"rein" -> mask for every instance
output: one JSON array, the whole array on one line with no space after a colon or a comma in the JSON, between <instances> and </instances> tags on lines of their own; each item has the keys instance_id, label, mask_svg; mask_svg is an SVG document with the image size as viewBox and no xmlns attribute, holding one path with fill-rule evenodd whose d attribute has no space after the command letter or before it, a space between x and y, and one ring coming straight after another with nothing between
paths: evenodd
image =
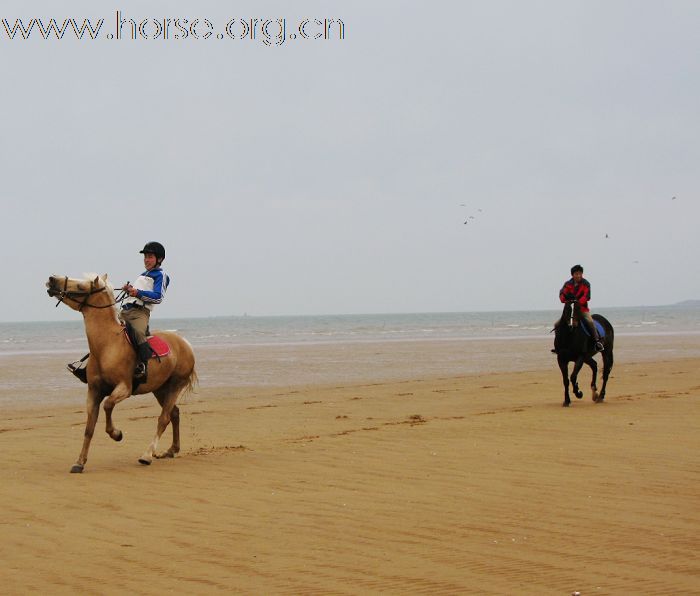
<instances>
[{"instance_id":1,"label":"rein","mask_svg":"<svg viewBox=\"0 0 700 596\"><path fill-rule=\"evenodd\" d=\"M122 290L117 298L115 298L115 302L105 305L98 305L90 304L88 301L91 296L106 290L106 286L100 288L94 289L94 282L91 282L91 290L82 292L78 291L68 292L67 289L68 277L66 276L64 280L64 289L58 292L58 300L55 306L57 307L66 300L70 300L79 304L78 312L81 312L83 308L88 307L99 309L111 308L125 299L127 294L126 291ZM82 302L73 296L84 297Z\"/></svg>"}]
</instances>

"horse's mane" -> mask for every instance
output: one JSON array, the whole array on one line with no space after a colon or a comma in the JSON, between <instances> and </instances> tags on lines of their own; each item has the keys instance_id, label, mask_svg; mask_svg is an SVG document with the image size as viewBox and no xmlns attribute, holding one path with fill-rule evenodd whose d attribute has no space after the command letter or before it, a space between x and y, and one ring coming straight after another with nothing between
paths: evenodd
<instances>
[{"instance_id":1,"label":"horse's mane","mask_svg":"<svg viewBox=\"0 0 700 596\"><path fill-rule=\"evenodd\" d=\"M108 278L107 273L102 276L94 272L86 272L82 274L85 281L94 282L95 278L99 278L100 282L104 283L107 291L113 295L114 295L114 288Z\"/></svg>"},{"instance_id":2,"label":"horse's mane","mask_svg":"<svg viewBox=\"0 0 700 596\"><path fill-rule=\"evenodd\" d=\"M104 286L105 290L111 301L116 303L113 284L109 280L107 274L101 275L94 272L83 273L83 278L84 280L92 283L98 277L98 286L100 287ZM115 317L117 321L121 324L117 315L117 310L118 309L114 308Z\"/></svg>"}]
</instances>

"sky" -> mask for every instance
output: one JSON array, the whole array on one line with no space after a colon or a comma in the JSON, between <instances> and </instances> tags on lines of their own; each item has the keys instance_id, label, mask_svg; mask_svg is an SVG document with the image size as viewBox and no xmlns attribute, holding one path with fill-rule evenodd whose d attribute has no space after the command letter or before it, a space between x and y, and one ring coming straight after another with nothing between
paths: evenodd
<instances>
[{"instance_id":1,"label":"sky","mask_svg":"<svg viewBox=\"0 0 700 596\"><path fill-rule=\"evenodd\" d=\"M38 1L29 3L3 1L0 17L12 27L16 20L105 19L98 40L78 39L68 30L61 39L9 37L0 22L3 124L0 139L2 273L6 289L0 295L0 321L73 320L77 314L47 298L44 285L50 274L108 273L115 286L135 279L144 268L139 250L151 239L165 244L171 287L154 317L181 317L557 309L559 289L579 262L592 286L591 307L667 304L700 297L698 215L700 147L700 3L693 1L605 0L351 1L135 2ZM200 21L189 37L158 37L155 20ZM144 25L145 38L131 39L129 25L114 39L117 13ZM328 39L312 37L323 30L314 20L341 19L345 38L332 28ZM268 35L244 36L249 19L270 20ZM276 38L284 18L286 41Z\"/></svg>"}]
</instances>

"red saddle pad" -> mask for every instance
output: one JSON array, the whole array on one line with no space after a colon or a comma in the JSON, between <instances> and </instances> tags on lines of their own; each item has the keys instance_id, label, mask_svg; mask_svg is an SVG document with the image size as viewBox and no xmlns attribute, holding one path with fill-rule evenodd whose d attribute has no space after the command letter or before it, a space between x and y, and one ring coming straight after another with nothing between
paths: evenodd
<instances>
[{"instance_id":1,"label":"red saddle pad","mask_svg":"<svg viewBox=\"0 0 700 596\"><path fill-rule=\"evenodd\" d=\"M158 336L149 336L147 339L148 342L153 351L151 358L162 357L168 356L170 352L170 348L165 340ZM124 335L127 341L131 344L129 336L125 328Z\"/></svg>"},{"instance_id":2,"label":"red saddle pad","mask_svg":"<svg viewBox=\"0 0 700 596\"><path fill-rule=\"evenodd\" d=\"M157 336L148 336L148 342L154 353L153 357L162 357L167 356L170 352L170 348L168 344L161 337Z\"/></svg>"}]
</instances>

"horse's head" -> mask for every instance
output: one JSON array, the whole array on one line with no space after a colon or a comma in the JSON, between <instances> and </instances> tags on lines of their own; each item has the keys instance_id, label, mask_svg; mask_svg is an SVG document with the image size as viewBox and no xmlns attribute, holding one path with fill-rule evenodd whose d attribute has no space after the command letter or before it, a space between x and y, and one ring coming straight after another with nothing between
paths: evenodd
<instances>
[{"instance_id":1,"label":"horse's head","mask_svg":"<svg viewBox=\"0 0 700 596\"><path fill-rule=\"evenodd\" d=\"M576 346L579 336L581 313L580 304L575 301L567 301L563 308L562 315L558 323L555 327L555 350L561 354L569 351Z\"/></svg>"},{"instance_id":2,"label":"horse's head","mask_svg":"<svg viewBox=\"0 0 700 596\"><path fill-rule=\"evenodd\" d=\"M114 296L112 287L107 278L107 274L101 275L89 274L82 278L72 278L65 276L51 276L46 283L47 292L50 297L58 298L59 303L64 302L73 309L79 311L86 307L105 308L114 304Z\"/></svg>"},{"instance_id":3,"label":"horse's head","mask_svg":"<svg viewBox=\"0 0 700 596\"><path fill-rule=\"evenodd\" d=\"M578 301L567 301L564 305L559 325L561 326L576 327L578 326L581 319L581 308Z\"/></svg>"}]
</instances>

